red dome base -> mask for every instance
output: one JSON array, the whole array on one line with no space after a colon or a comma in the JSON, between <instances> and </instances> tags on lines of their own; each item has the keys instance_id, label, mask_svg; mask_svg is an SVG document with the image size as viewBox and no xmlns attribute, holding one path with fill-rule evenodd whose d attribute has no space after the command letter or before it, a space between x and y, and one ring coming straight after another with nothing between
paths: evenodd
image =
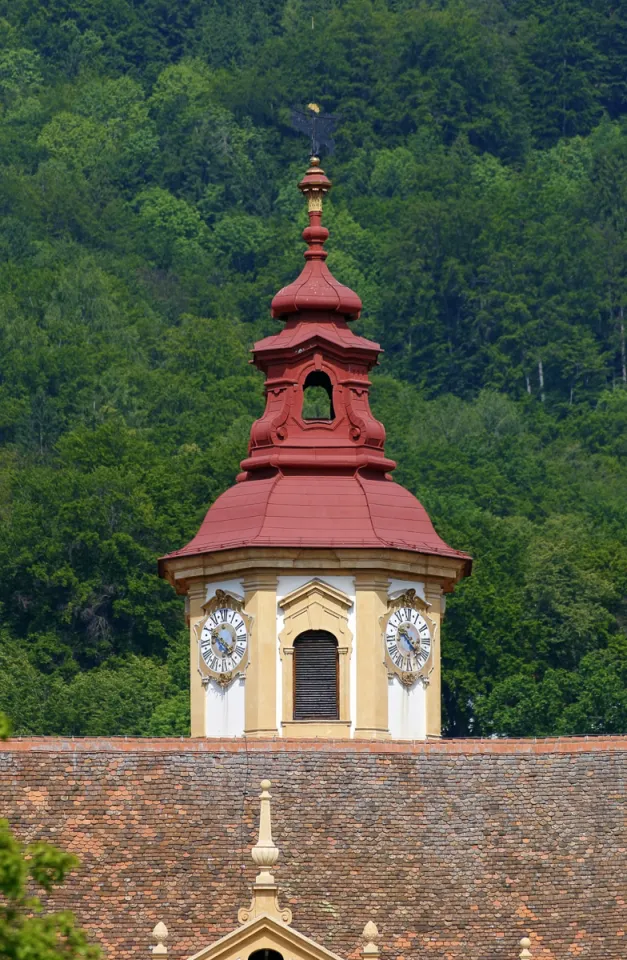
<instances>
[{"instance_id":1,"label":"red dome base","mask_svg":"<svg viewBox=\"0 0 627 960\"><path fill-rule=\"evenodd\" d=\"M279 474L269 478L248 480L229 489L217 499L207 513L198 533L188 545L164 559L250 546L341 548L393 548L466 560L471 560L466 554L451 548L437 535L425 509L411 493L390 479L382 476L365 477L359 474L319 477L310 473L303 475Z\"/></svg>"}]
</instances>

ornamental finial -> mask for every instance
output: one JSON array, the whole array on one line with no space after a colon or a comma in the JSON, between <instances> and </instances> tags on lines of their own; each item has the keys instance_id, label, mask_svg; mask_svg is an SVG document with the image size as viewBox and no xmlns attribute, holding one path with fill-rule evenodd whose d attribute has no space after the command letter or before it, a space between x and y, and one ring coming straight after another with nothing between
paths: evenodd
<instances>
[{"instance_id":1,"label":"ornamental finial","mask_svg":"<svg viewBox=\"0 0 627 960\"><path fill-rule=\"evenodd\" d=\"M258 866L264 868L271 867L278 861L279 851L272 838L271 817L271 795L269 791L272 782L264 778L261 782L259 832L257 844L252 849L252 860ZM267 870L263 870L257 877L257 882L266 883L274 883L274 878Z\"/></svg>"},{"instance_id":2,"label":"ornamental finial","mask_svg":"<svg viewBox=\"0 0 627 960\"><path fill-rule=\"evenodd\" d=\"M278 861L279 851L272 839L270 793L271 782L265 778L261 782L259 832L258 841L251 850L253 862L262 868L255 880L251 905L240 909L238 915L239 923L246 923L261 915L271 916L287 924L291 922L292 916L290 908L280 908L278 901L278 889L273 876L267 868L272 866Z\"/></svg>"},{"instance_id":3,"label":"ornamental finial","mask_svg":"<svg viewBox=\"0 0 627 960\"><path fill-rule=\"evenodd\" d=\"M320 159L316 156L311 156L310 165L304 177L297 185L307 200L311 226L319 225L322 212L323 197L332 188L332 183L327 177L324 171L320 166Z\"/></svg>"},{"instance_id":4,"label":"ornamental finial","mask_svg":"<svg viewBox=\"0 0 627 960\"><path fill-rule=\"evenodd\" d=\"M521 960L532 960L532 955L529 949L531 945L531 940L527 937L523 937L520 941L520 947L522 948L519 956Z\"/></svg>"},{"instance_id":5,"label":"ornamental finial","mask_svg":"<svg viewBox=\"0 0 627 960\"><path fill-rule=\"evenodd\" d=\"M371 920L366 923L363 932L362 937L364 944L362 951L362 957L366 960L376 960L380 954L379 948L376 941L379 939L379 932L375 923Z\"/></svg>"},{"instance_id":6,"label":"ornamental finial","mask_svg":"<svg viewBox=\"0 0 627 960\"><path fill-rule=\"evenodd\" d=\"M152 932L152 937L157 941L155 946L151 948L152 957L158 957L163 958L167 957L168 951L164 941L168 939L168 931L166 925L161 921L157 923Z\"/></svg>"},{"instance_id":7,"label":"ornamental finial","mask_svg":"<svg viewBox=\"0 0 627 960\"><path fill-rule=\"evenodd\" d=\"M340 315L349 320L359 317L362 305L360 298L349 288L339 283L333 276L324 263L328 255L324 245L329 236L329 231L322 223L323 198L331 188L331 182L322 169L317 155L313 155L305 175L297 186L307 199L309 223L301 235L308 246L304 253L306 264L297 280L282 288L272 300L272 316L278 318L303 313L313 319L315 314Z\"/></svg>"}]
</instances>

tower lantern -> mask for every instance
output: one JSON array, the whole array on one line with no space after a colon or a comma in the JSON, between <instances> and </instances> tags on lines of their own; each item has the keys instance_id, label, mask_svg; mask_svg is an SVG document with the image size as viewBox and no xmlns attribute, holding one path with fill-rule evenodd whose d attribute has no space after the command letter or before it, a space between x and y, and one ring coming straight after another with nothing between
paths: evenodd
<instances>
[{"instance_id":1,"label":"tower lantern","mask_svg":"<svg viewBox=\"0 0 627 960\"><path fill-rule=\"evenodd\" d=\"M448 546L436 533L420 501L390 477L396 463L384 455L385 427L371 414L369 372L377 363L381 346L354 333L348 325L361 314L359 295L336 280L326 266L328 230L322 225L323 199L332 185L314 156L299 188L307 199L309 222L303 233L305 265L299 277L275 295L271 315L284 323L281 331L254 344L253 361L265 376L265 413L252 425L248 452L236 481L210 508L196 536L185 547L160 559L160 573L188 600L192 736L270 736L422 739L440 736L440 630L444 595L470 570L470 557Z\"/></svg>"}]
</instances>

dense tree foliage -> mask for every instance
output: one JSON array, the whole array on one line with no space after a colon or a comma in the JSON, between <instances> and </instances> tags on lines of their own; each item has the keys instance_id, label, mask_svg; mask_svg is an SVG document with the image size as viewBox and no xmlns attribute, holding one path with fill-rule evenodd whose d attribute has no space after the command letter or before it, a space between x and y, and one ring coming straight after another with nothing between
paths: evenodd
<instances>
[{"instance_id":1,"label":"dense tree foliage","mask_svg":"<svg viewBox=\"0 0 627 960\"><path fill-rule=\"evenodd\" d=\"M0 707L10 715L16 733L163 734L187 732L187 647L180 599L156 575L156 557L192 537L210 501L232 482L262 400L261 377L246 364L251 341L275 329L268 310L271 295L298 270L303 204L294 186L306 159L306 142L289 128L290 106L315 100L341 116L336 153L324 165L337 184L328 208L330 264L338 278L359 290L366 307L356 329L382 342L386 352L372 392L375 411L388 427L388 450L399 462L397 477L420 497L447 541L475 555L475 572L449 601L444 641L446 723L450 735L626 732L627 728L627 370L625 318L627 295L627 17L624 5L591 0L354 0L140 0L0 0Z\"/></svg>"}]
</instances>

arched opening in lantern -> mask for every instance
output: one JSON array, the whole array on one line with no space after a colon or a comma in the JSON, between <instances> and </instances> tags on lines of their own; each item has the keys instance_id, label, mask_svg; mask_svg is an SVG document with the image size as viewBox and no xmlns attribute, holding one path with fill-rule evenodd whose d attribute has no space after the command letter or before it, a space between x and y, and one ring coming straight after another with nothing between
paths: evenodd
<instances>
[{"instance_id":1,"label":"arched opening in lantern","mask_svg":"<svg viewBox=\"0 0 627 960\"><path fill-rule=\"evenodd\" d=\"M307 421L314 421L318 420L330 422L336 417L333 406L333 387L329 376L321 371L312 371L308 375L303 386L303 395L302 418Z\"/></svg>"}]
</instances>

